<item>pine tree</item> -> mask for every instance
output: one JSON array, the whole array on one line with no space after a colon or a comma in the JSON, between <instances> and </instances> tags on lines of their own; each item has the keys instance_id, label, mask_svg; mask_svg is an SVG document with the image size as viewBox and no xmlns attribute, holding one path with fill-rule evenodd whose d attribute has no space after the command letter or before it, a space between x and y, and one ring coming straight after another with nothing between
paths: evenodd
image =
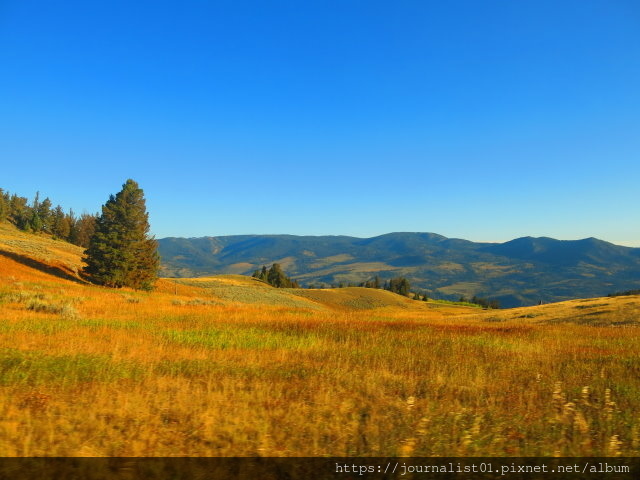
<instances>
[{"instance_id":1,"label":"pine tree","mask_svg":"<svg viewBox=\"0 0 640 480\"><path fill-rule=\"evenodd\" d=\"M274 263L269 270L267 279L268 283L278 288L287 288L291 285L289 280L281 269L281 267L278 263Z\"/></svg>"},{"instance_id":2,"label":"pine tree","mask_svg":"<svg viewBox=\"0 0 640 480\"><path fill-rule=\"evenodd\" d=\"M252 277L257 279L268 283L268 271L264 264L261 270L259 269L255 270L252 276Z\"/></svg>"},{"instance_id":3,"label":"pine tree","mask_svg":"<svg viewBox=\"0 0 640 480\"><path fill-rule=\"evenodd\" d=\"M61 206L59 204L53 211L52 215L51 228L51 233L58 238L64 239L68 239L70 234L71 228L70 219L65 214Z\"/></svg>"},{"instance_id":4,"label":"pine tree","mask_svg":"<svg viewBox=\"0 0 640 480\"><path fill-rule=\"evenodd\" d=\"M410 289L411 287L409 282L406 278L402 277L397 277L389 280L389 283L385 282L385 289L398 294L405 296L409 295Z\"/></svg>"},{"instance_id":5,"label":"pine tree","mask_svg":"<svg viewBox=\"0 0 640 480\"><path fill-rule=\"evenodd\" d=\"M69 241L74 244L85 248L89 248L90 240L94 233L98 215L92 215L84 213L77 219L71 210L68 216L71 227L71 230L69 236Z\"/></svg>"},{"instance_id":6,"label":"pine tree","mask_svg":"<svg viewBox=\"0 0 640 480\"><path fill-rule=\"evenodd\" d=\"M116 196L112 195L102 208L102 213L96 221L95 231L91 237L85 255L87 265L84 270L94 281L100 284L116 288L127 286L136 289L151 289L156 279L159 265L159 257L157 253L157 243L149 234L149 225L143 192L135 181L128 179L121 190Z\"/></svg>"},{"instance_id":7,"label":"pine tree","mask_svg":"<svg viewBox=\"0 0 640 480\"><path fill-rule=\"evenodd\" d=\"M29 222L29 226L31 231L35 233L38 233L42 231L43 227L43 223L37 211L38 210L33 209L32 212L31 218Z\"/></svg>"},{"instance_id":8,"label":"pine tree","mask_svg":"<svg viewBox=\"0 0 640 480\"><path fill-rule=\"evenodd\" d=\"M408 280L404 277L400 277L400 279L398 287L398 293L405 296L409 295L410 288L410 284Z\"/></svg>"},{"instance_id":9,"label":"pine tree","mask_svg":"<svg viewBox=\"0 0 640 480\"><path fill-rule=\"evenodd\" d=\"M27 230L29 227L30 213L30 209L27 204L28 202L27 198L18 196L14 193L10 198L9 202L8 217L11 222L17 227L22 230Z\"/></svg>"},{"instance_id":10,"label":"pine tree","mask_svg":"<svg viewBox=\"0 0 640 480\"><path fill-rule=\"evenodd\" d=\"M42 223L40 230L49 233L51 232L51 228L52 214L51 209L52 203L48 197L38 204L37 211L37 215ZM34 211L36 208L34 205Z\"/></svg>"},{"instance_id":11,"label":"pine tree","mask_svg":"<svg viewBox=\"0 0 640 480\"><path fill-rule=\"evenodd\" d=\"M280 264L274 263L271 268L267 269L267 267L263 265L262 269L255 270L251 276L278 288L301 288L297 281L290 279L282 270Z\"/></svg>"},{"instance_id":12,"label":"pine tree","mask_svg":"<svg viewBox=\"0 0 640 480\"><path fill-rule=\"evenodd\" d=\"M8 207L9 207L7 199L7 195L0 187L0 222L2 222L6 220L8 216Z\"/></svg>"},{"instance_id":13,"label":"pine tree","mask_svg":"<svg viewBox=\"0 0 640 480\"><path fill-rule=\"evenodd\" d=\"M42 229L43 225L42 220L39 215L40 202L39 201L39 190L36 194L31 206L30 211L27 230L29 230L35 233L39 233Z\"/></svg>"}]
</instances>

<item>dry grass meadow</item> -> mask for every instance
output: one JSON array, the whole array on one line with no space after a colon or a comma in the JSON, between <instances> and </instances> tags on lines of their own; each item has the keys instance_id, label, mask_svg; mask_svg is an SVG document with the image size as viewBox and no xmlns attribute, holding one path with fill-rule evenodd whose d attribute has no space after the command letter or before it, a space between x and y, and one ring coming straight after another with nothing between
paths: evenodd
<instances>
[{"instance_id":1,"label":"dry grass meadow","mask_svg":"<svg viewBox=\"0 0 640 480\"><path fill-rule=\"evenodd\" d=\"M77 280L81 249L62 242L20 233L3 224L0 231L0 456L640 456L640 297L626 297L583 300L511 310L491 311L405 299L386 292L362 289L295 291L277 290L237 275L176 281L160 280L154 293L104 289Z\"/></svg>"}]
</instances>

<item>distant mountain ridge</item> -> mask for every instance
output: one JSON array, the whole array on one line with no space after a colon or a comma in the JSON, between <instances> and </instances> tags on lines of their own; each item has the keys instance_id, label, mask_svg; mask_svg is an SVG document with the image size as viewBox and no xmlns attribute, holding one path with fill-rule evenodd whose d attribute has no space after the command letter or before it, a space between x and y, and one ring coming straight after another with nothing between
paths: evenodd
<instances>
[{"instance_id":1,"label":"distant mountain ridge","mask_svg":"<svg viewBox=\"0 0 640 480\"><path fill-rule=\"evenodd\" d=\"M370 238L344 236L245 235L195 238L165 238L159 240L159 250L162 260L161 275L172 277L185 277L224 273L249 274L263 265L280 263L287 274L303 284L320 284L359 283L378 275L383 279L398 276L407 276L415 289L437 298L453 298L476 295L500 300L503 306L516 306L586 297L602 296L616 291L640 288L640 248L623 247L593 238L572 241L558 240L546 237L522 237L503 243L483 243L449 238L433 233L392 233Z\"/></svg>"}]
</instances>

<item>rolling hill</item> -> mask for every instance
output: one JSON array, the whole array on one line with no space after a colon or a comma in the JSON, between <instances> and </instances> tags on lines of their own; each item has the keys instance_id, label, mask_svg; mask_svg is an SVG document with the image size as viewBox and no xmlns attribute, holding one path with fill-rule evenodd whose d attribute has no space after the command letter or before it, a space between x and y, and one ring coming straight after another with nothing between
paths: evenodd
<instances>
[{"instance_id":1,"label":"rolling hill","mask_svg":"<svg viewBox=\"0 0 640 480\"><path fill-rule=\"evenodd\" d=\"M384 279L399 276L408 276L415 289L437 298L453 299L463 295L469 297L475 295L499 300L503 306L512 307L607 295L612 292L640 288L640 248L623 247L593 238L574 241L526 237L503 243L478 243L460 239L453 239L431 233L393 233L367 239L339 236L250 235L192 238L165 238L159 240L163 275L171 277L189 277L223 273L250 274L256 269L275 262L280 263L288 274L304 284L319 284L360 283L378 274Z\"/></svg>"},{"instance_id":2,"label":"rolling hill","mask_svg":"<svg viewBox=\"0 0 640 480\"><path fill-rule=\"evenodd\" d=\"M343 311L399 310L405 312L413 312L435 318L478 312L476 308L417 301L387 291L357 287L338 289L280 289L248 276L229 274L192 278L162 278L158 280L154 294L158 298L168 296L173 307L218 307L241 306L279 309L284 308L309 310L320 313ZM86 296L86 289L99 291L101 296L106 295L121 299L118 291L125 292L131 289L109 289L92 285L80 274L83 266L82 256L84 249L61 240L56 240L46 235L36 235L20 231L10 224L0 223L0 306L4 285L16 284L21 288L27 283L39 282L47 285L48 289L56 290L63 284L70 296L72 291L79 296ZM53 309L70 304L61 298L51 304ZM37 295L26 300L51 300L50 295ZM25 301L24 294L16 296ZM13 294L7 298L14 298Z\"/></svg>"}]
</instances>

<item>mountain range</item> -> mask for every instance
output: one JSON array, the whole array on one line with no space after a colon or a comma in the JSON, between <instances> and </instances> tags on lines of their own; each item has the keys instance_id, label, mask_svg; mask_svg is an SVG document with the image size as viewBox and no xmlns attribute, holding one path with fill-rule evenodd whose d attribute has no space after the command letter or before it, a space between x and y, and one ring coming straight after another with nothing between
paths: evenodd
<instances>
[{"instance_id":1,"label":"mountain range","mask_svg":"<svg viewBox=\"0 0 640 480\"><path fill-rule=\"evenodd\" d=\"M615 245L595 238L571 241L548 238L523 237L503 243L482 243L450 238L432 233L391 233L371 238L361 238L344 236L244 235L191 238L165 238L159 240L159 252L162 260L161 275L169 277L187 277L226 273L249 275L264 264L280 263L286 274L305 285L327 286L339 284L357 284L379 275L382 280L399 276L407 277L415 290L434 298L453 299L475 295L500 301L502 306L511 307L566 300L576 298L603 296L613 292L640 288L640 249Z\"/></svg>"}]
</instances>

